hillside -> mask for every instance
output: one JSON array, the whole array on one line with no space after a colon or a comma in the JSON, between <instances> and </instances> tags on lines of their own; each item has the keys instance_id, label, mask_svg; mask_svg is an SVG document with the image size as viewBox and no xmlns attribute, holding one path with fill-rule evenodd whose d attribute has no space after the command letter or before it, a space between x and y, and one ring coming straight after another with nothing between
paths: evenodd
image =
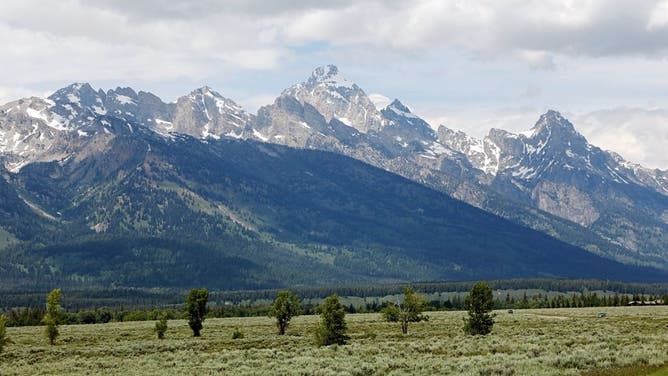
<instances>
[{"instance_id":1,"label":"hillside","mask_svg":"<svg viewBox=\"0 0 668 376\"><path fill-rule=\"evenodd\" d=\"M57 284L98 286L177 287L205 285L218 289L276 287L294 284L329 284L371 281L448 280L524 277L575 277L653 281L665 277L662 272L619 264L503 219L404 178L338 154L241 140L200 140L187 136L163 137L146 129L93 140L75 157L62 162L31 163L12 177L11 183L60 230L69 229L65 240L62 235L49 242L29 242L3 250L3 282L36 287Z\"/></svg>"}]
</instances>

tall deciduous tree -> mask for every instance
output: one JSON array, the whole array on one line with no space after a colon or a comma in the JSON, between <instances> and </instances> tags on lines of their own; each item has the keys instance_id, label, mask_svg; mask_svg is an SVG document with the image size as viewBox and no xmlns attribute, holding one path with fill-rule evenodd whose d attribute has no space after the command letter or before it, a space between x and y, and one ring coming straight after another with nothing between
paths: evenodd
<instances>
[{"instance_id":1,"label":"tall deciduous tree","mask_svg":"<svg viewBox=\"0 0 668 376\"><path fill-rule=\"evenodd\" d=\"M349 338L346 334L347 326L345 319L345 309L339 300L338 295L334 294L325 299L325 300L321 306L321 322L316 332L316 341L319 346L324 346L334 344L344 345Z\"/></svg>"},{"instance_id":2,"label":"tall deciduous tree","mask_svg":"<svg viewBox=\"0 0 668 376\"><path fill-rule=\"evenodd\" d=\"M409 286L404 289L404 299L402 304L390 304L385 308L383 309L382 313L386 321L400 322L401 324L403 334L408 334L408 324L411 322L417 322L427 320L428 317L421 314L427 306L427 302L422 298L420 294L415 293Z\"/></svg>"},{"instance_id":3,"label":"tall deciduous tree","mask_svg":"<svg viewBox=\"0 0 668 376\"><path fill-rule=\"evenodd\" d=\"M54 345L59 333L58 327L60 323L62 310L60 305L62 298L62 294L61 289L53 289L47 297L46 306L46 312L42 321L45 325L45 333L51 345Z\"/></svg>"},{"instance_id":4,"label":"tall deciduous tree","mask_svg":"<svg viewBox=\"0 0 668 376\"><path fill-rule=\"evenodd\" d=\"M273 304L269 313L270 317L273 317L277 319L278 335L284 335L287 328L292 317L302 314L302 308L298 296L289 291L284 290L279 292Z\"/></svg>"},{"instance_id":5,"label":"tall deciduous tree","mask_svg":"<svg viewBox=\"0 0 668 376\"><path fill-rule=\"evenodd\" d=\"M468 311L468 318L464 318L464 330L467 334L474 335L485 335L491 332L494 322L494 316L491 312L494 305L492 289L486 282L480 281L474 285L465 300L465 306Z\"/></svg>"},{"instance_id":6,"label":"tall deciduous tree","mask_svg":"<svg viewBox=\"0 0 668 376\"><path fill-rule=\"evenodd\" d=\"M193 332L194 337L200 337L200 332L203 326L202 324L205 318L207 301L208 301L208 291L204 288L199 289L193 289L189 292L185 306L188 317L188 323Z\"/></svg>"}]
</instances>

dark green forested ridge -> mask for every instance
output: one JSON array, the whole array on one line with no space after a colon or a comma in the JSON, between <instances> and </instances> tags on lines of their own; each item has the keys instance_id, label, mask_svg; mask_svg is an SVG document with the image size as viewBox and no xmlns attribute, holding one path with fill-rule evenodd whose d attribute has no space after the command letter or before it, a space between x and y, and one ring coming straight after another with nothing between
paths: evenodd
<instances>
[{"instance_id":1,"label":"dark green forested ridge","mask_svg":"<svg viewBox=\"0 0 668 376\"><path fill-rule=\"evenodd\" d=\"M632 281L665 281L665 272L617 263L502 219L429 188L358 161L332 153L236 140L202 141L182 135L168 140L145 130L129 135L116 135L104 150L92 152L84 158L28 165L9 179L16 192L55 218L33 225L34 238L0 248L0 283L15 290L90 287L186 288L207 285L211 290L281 288L302 285L360 284L434 280L462 280L529 277L558 278L599 278Z\"/></svg>"}]
</instances>

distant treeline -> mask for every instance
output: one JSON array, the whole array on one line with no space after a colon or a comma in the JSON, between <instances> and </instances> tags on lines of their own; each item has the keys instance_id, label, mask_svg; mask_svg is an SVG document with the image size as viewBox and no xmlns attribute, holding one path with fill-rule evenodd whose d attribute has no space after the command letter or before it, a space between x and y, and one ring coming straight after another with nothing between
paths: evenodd
<instances>
[{"instance_id":1,"label":"distant treeline","mask_svg":"<svg viewBox=\"0 0 668 376\"><path fill-rule=\"evenodd\" d=\"M632 283L596 280L539 279L513 279L509 280L495 280L487 282L495 290L540 290L563 293L595 291L602 291L621 294L639 294L660 296L668 293L668 283ZM375 297L401 294L404 287L410 285L417 291L426 294L444 292L468 292L476 281L470 281L452 282L439 282L402 283L375 285L323 286L296 287L289 289L304 299L315 299L322 298L335 293L340 296ZM228 292L215 292L211 294L213 300L224 301L236 303L274 298L278 290L273 289L269 290L238 291Z\"/></svg>"},{"instance_id":2,"label":"distant treeline","mask_svg":"<svg viewBox=\"0 0 668 376\"><path fill-rule=\"evenodd\" d=\"M156 307L167 307L178 306L184 301L187 291L179 289L162 289L116 288L117 289L64 290L63 306L70 310L88 310L100 307L109 307L115 310L126 309L140 309L147 310ZM602 291L609 295L614 293L631 295L638 294L658 296L668 294L668 283L634 283L594 280L540 279L512 279L487 282L495 290L538 290L562 293ZM367 298L401 294L404 287L410 285L418 292L425 294L453 292L467 293L476 281L463 281L461 282L430 282L360 285L320 286L297 286L289 289L304 299L320 299L333 294L345 297L354 297ZM267 289L263 290L231 291L210 291L210 301L220 304L243 305L253 305L259 301L274 300L279 289ZM48 290L18 291L3 288L0 292L0 312L15 308L42 306Z\"/></svg>"},{"instance_id":3,"label":"distant treeline","mask_svg":"<svg viewBox=\"0 0 668 376\"><path fill-rule=\"evenodd\" d=\"M613 292L601 294L594 292L567 293L551 291L551 297L546 292L529 295L525 292L520 296L507 292L505 297L494 299L494 309L560 308L626 306L632 304L668 304L668 296L665 292L661 295L636 293L632 294ZM156 320L163 314L169 319L184 319L186 315L181 304L171 307L128 309L122 307L113 309L106 307L92 309L68 310L62 314L61 323L66 324L86 324L114 322ZM228 304L210 306L207 311L207 317L241 317L266 316L270 310L270 304ZM8 326L27 326L40 325L44 314L44 309L38 306L7 310ZM464 294L453 294L445 299L433 299L428 302L427 310L464 310ZM348 304L345 308L348 313L370 313L379 312L388 304L377 299L363 304ZM315 304L303 303L304 314L314 314ZM391 295L394 290L382 290L383 294L375 297ZM275 299L275 295L266 295L267 299ZM421 290L425 294L437 292ZM315 297L300 296L307 299ZM265 295L261 295L260 299L265 299ZM423 284L415 284L416 288ZM517 293L522 290L512 290Z\"/></svg>"},{"instance_id":4,"label":"distant treeline","mask_svg":"<svg viewBox=\"0 0 668 376\"><path fill-rule=\"evenodd\" d=\"M186 319L187 315L183 308L149 309L137 309L129 310L104 307L95 309L72 311L66 311L61 314L60 321L63 324L95 324L113 322L144 321L157 320L163 315L168 319ZM45 312L41 306L30 307L10 310L5 313L8 319L7 326L34 326L41 325ZM206 317L248 317L267 316L271 306L213 307L208 309ZM305 314L311 314L314 307L306 307Z\"/></svg>"}]
</instances>

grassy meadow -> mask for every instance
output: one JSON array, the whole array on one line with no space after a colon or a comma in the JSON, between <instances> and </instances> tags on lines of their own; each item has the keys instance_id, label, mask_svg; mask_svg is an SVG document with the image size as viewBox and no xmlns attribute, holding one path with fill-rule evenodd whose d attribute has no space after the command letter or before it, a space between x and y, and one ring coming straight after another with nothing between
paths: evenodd
<instances>
[{"instance_id":1,"label":"grassy meadow","mask_svg":"<svg viewBox=\"0 0 668 376\"><path fill-rule=\"evenodd\" d=\"M317 348L314 344L313 331L319 319L316 315L294 318L285 336L278 336L272 318L246 318L206 319L201 338L193 338L185 320L170 320L165 340L158 340L153 331L155 322L133 322L60 326L61 334L55 346L48 345L42 327L8 328L8 335L13 341L0 356L0 375L65 375L69 374L114 375L212 375L216 374L251 375L447 375L665 375L659 368L668 362L668 306L532 310L498 311L493 334L483 337L466 336L461 329L465 312L429 312L429 322L411 323L407 337L401 334L400 324L383 322L379 314L347 314L349 345ZM231 339L236 328L244 334L243 338ZM598 312L607 312L607 318L598 318Z\"/></svg>"}]
</instances>

